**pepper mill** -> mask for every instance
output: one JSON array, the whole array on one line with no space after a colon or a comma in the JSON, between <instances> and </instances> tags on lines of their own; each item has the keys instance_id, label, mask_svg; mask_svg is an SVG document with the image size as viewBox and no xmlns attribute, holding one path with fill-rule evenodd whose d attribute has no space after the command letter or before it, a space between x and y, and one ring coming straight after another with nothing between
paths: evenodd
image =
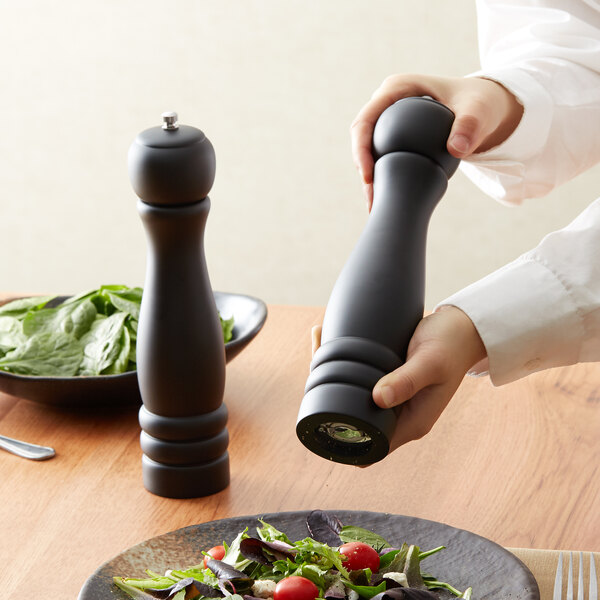
<instances>
[{"instance_id":1,"label":"pepper mill","mask_svg":"<svg viewBox=\"0 0 600 600\"><path fill-rule=\"evenodd\" d=\"M429 98L413 97L400 100L385 110L377 121L373 134L374 176L374 201L366 226L334 285L323 319L321 345L313 356L296 427L297 436L307 448L318 455L339 463L365 465L377 462L387 455L396 422L395 409L381 409L372 400L372 389L380 378L400 366L405 359L408 343L424 311L426 235L431 214L447 189L448 180L461 162L447 152L446 144L455 115L445 106Z\"/></svg>"},{"instance_id":2,"label":"pepper mill","mask_svg":"<svg viewBox=\"0 0 600 600\"><path fill-rule=\"evenodd\" d=\"M208 274L204 252L204 231L210 207L209 193L215 178L215 154L212 144L198 128L177 124L177 113L163 113L164 124L141 132L129 148L128 166L131 183L138 197L137 207L146 231L147 245L147 267L137 335L137 376L143 404L140 413L143 484L151 493L172 498L188 498L208 495L224 489L229 483L227 410L223 402L225 378L225 345L217 309Z\"/></svg>"}]
</instances>

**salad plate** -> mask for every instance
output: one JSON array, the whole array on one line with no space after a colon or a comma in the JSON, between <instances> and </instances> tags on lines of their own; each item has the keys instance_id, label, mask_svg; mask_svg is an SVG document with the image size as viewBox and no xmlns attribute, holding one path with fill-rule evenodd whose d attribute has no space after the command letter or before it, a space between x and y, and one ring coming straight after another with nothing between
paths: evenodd
<instances>
[{"instance_id":1,"label":"salad plate","mask_svg":"<svg viewBox=\"0 0 600 600\"><path fill-rule=\"evenodd\" d=\"M515 556L501 546L479 535L438 522L402 515L363 511L332 510L327 512L336 517L345 525L352 525L367 529L382 536L391 544L400 545L404 543L417 545L424 551L443 545L445 549L427 558L425 565L428 572L460 589L473 588L473 600L499 600L503 598L514 600L539 600L539 590L535 579L527 567ZM261 519L287 534L292 541L309 537L306 520L311 511L296 511L238 517L193 525L147 540L122 552L98 568L86 581L79 594L79 600L126 600L130 597L114 585L113 577L144 577L146 568L162 574L168 569L180 569L203 562L203 551L225 542L229 544L245 527L252 536ZM450 592L440 591L439 599L454 598Z\"/></svg>"},{"instance_id":2,"label":"salad plate","mask_svg":"<svg viewBox=\"0 0 600 600\"><path fill-rule=\"evenodd\" d=\"M141 401L136 370L112 375L60 377L34 376L20 375L0 370L0 392L46 405L82 409L90 408L139 405ZM267 306L262 300L248 295L214 291L214 297L219 313L228 319L233 316L234 322L231 340L225 344L226 361L229 362L246 348L263 327L267 317ZM48 303L49 307L66 300L68 296L60 296Z\"/></svg>"}]
</instances>

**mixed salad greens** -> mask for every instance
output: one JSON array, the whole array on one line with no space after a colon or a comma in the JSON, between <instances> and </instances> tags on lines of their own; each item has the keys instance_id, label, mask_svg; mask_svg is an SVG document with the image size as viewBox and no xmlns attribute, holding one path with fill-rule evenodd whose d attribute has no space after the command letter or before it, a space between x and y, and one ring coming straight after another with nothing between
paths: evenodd
<instances>
[{"instance_id":1,"label":"mixed salad greens","mask_svg":"<svg viewBox=\"0 0 600 600\"><path fill-rule=\"evenodd\" d=\"M293 542L284 533L261 519L254 538L245 528L233 541L203 551L203 562L183 569L170 569L163 575L147 570L145 578L113 577L114 584L134 599L195 600L227 597L231 600L255 600L259 598L272 598L276 600L313 600L323 598L354 600L362 599L383 600L436 600L441 590L446 590L458 598L471 599L471 587L463 592L421 570L421 562L429 556L443 550L443 546L425 551L416 546L403 543L395 548L378 534L357 526L344 526L334 515L318 510L310 513L307 518L309 537Z\"/></svg>"},{"instance_id":2,"label":"mixed salad greens","mask_svg":"<svg viewBox=\"0 0 600 600\"><path fill-rule=\"evenodd\" d=\"M33 297L19 299L0 306L0 370L21 375L55 377L88 376L117 374L136 370L136 343L138 322L143 290L139 287L132 288L121 285L105 285L97 289L85 292L69 298L55 305L53 296ZM225 320L219 314L225 343L232 339L233 317Z\"/></svg>"}]
</instances>

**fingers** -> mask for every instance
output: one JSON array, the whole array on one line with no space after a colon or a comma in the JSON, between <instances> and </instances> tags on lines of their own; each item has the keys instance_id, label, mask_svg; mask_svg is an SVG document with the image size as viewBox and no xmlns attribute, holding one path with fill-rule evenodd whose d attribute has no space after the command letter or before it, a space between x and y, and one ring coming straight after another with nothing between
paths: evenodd
<instances>
[{"instance_id":1,"label":"fingers","mask_svg":"<svg viewBox=\"0 0 600 600\"><path fill-rule=\"evenodd\" d=\"M397 409L398 423L390 444L390 452L409 442L420 439L429 433L445 409L457 389L454 385L438 384L423 389L410 400L403 404Z\"/></svg>"},{"instance_id":2,"label":"fingers","mask_svg":"<svg viewBox=\"0 0 600 600\"><path fill-rule=\"evenodd\" d=\"M388 77L375 92L370 100L360 111L351 126L352 152L354 161L361 175L367 197L367 206L371 207L373 174L372 138L375 125L382 112L396 101L409 96L429 96L448 106L455 113L455 120L447 144L448 151L455 157L464 159L476 152L485 151L505 141L518 125L523 113L523 107L513 93L497 82L483 78L453 78L409 74Z\"/></svg>"},{"instance_id":3,"label":"fingers","mask_svg":"<svg viewBox=\"0 0 600 600\"><path fill-rule=\"evenodd\" d=\"M387 374L378 381L373 390L373 398L376 404L382 408L388 408L400 405L414 397L423 389L443 380L443 372L436 365L433 358L428 358L425 353L417 353L403 365L391 373Z\"/></svg>"},{"instance_id":4,"label":"fingers","mask_svg":"<svg viewBox=\"0 0 600 600\"><path fill-rule=\"evenodd\" d=\"M373 180L372 138L375 125L382 112L401 98L427 94L425 81L427 78L423 76L415 76L403 75L388 77L374 93L371 99L360 111L351 126L352 153L354 162L358 169L363 183L367 185L371 184Z\"/></svg>"},{"instance_id":5,"label":"fingers","mask_svg":"<svg viewBox=\"0 0 600 600\"><path fill-rule=\"evenodd\" d=\"M483 78L474 77L460 80L454 85L448 104L456 116L448 142L448 152L459 158L465 158L477 152L486 151L503 142L512 134L520 122L523 112L523 107L514 94L497 82Z\"/></svg>"},{"instance_id":6,"label":"fingers","mask_svg":"<svg viewBox=\"0 0 600 600\"><path fill-rule=\"evenodd\" d=\"M367 104L353 122L351 126L352 156L359 173L362 183L366 185L371 184L373 180L373 170L374 164L371 147L372 141L372 136L375 123L379 115L373 116L373 112Z\"/></svg>"},{"instance_id":7,"label":"fingers","mask_svg":"<svg viewBox=\"0 0 600 600\"><path fill-rule=\"evenodd\" d=\"M477 140L478 136L477 134L480 129L479 124L475 119L469 115L461 118L456 118L453 128L449 137L447 146L448 152L457 158L465 158L469 156L478 145Z\"/></svg>"},{"instance_id":8,"label":"fingers","mask_svg":"<svg viewBox=\"0 0 600 600\"><path fill-rule=\"evenodd\" d=\"M359 171L363 183L368 184L372 183L373 179L373 167L374 163L372 155L372 139L374 127L381 113L398 99L395 94L383 92L377 90L370 101L362 108L352 123L351 128L352 153L355 164Z\"/></svg>"},{"instance_id":9,"label":"fingers","mask_svg":"<svg viewBox=\"0 0 600 600\"><path fill-rule=\"evenodd\" d=\"M368 212L370 213L372 208L373 202L373 185L372 183L370 184L363 184L363 191L366 201Z\"/></svg>"},{"instance_id":10,"label":"fingers","mask_svg":"<svg viewBox=\"0 0 600 600\"><path fill-rule=\"evenodd\" d=\"M440 416L461 383L467 371L486 356L486 349L478 332L470 318L459 308L450 305L440 307L438 311L424 318L418 325L408 346L406 362L393 372L381 378L373 389L373 401L382 408L394 408L399 417L392 443L392 450L409 441L421 438L428 433Z\"/></svg>"},{"instance_id":11,"label":"fingers","mask_svg":"<svg viewBox=\"0 0 600 600\"><path fill-rule=\"evenodd\" d=\"M484 140L490 133L488 125L489 121L489 106L485 104L484 99L474 96L464 96L457 102L453 108L456 116L448 140L447 149L454 156L458 158L466 158L474 152L480 147Z\"/></svg>"},{"instance_id":12,"label":"fingers","mask_svg":"<svg viewBox=\"0 0 600 600\"><path fill-rule=\"evenodd\" d=\"M408 347L406 362L397 369L381 378L373 388L373 398L376 404L383 408L390 408L405 403L426 388L439 384L450 386L454 385L455 390L469 368L486 356L485 346L473 322L463 311L456 307L448 305L442 307L436 312L422 319L415 330Z\"/></svg>"},{"instance_id":13,"label":"fingers","mask_svg":"<svg viewBox=\"0 0 600 600\"><path fill-rule=\"evenodd\" d=\"M321 335L322 327L319 325L312 328L311 332L311 336L312 354L314 354L321 344Z\"/></svg>"}]
</instances>

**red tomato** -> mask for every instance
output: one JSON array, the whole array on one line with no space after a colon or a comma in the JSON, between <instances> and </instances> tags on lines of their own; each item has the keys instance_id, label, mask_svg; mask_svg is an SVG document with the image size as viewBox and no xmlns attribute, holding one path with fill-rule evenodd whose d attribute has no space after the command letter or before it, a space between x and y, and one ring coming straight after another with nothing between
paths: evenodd
<instances>
[{"instance_id":1,"label":"red tomato","mask_svg":"<svg viewBox=\"0 0 600 600\"><path fill-rule=\"evenodd\" d=\"M210 558L213 558L217 560L222 560L225 555L225 550L223 545L219 545L211 548L207 552L208 556L204 556L204 568L207 568L207 563Z\"/></svg>"},{"instance_id":2,"label":"red tomato","mask_svg":"<svg viewBox=\"0 0 600 600\"><path fill-rule=\"evenodd\" d=\"M339 551L343 556L342 561L345 567L350 570L356 570L369 568L374 573L378 571L380 563L380 557L376 550L366 543L360 542L350 542L340 546Z\"/></svg>"},{"instance_id":3,"label":"red tomato","mask_svg":"<svg viewBox=\"0 0 600 600\"><path fill-rule=\"evenodd\" d=\"M319 597L319 589L312 581L300 576L291 576L279 581L275 588L273 599L276 600L314 600Z\"/></svg>"}]
</instances>

